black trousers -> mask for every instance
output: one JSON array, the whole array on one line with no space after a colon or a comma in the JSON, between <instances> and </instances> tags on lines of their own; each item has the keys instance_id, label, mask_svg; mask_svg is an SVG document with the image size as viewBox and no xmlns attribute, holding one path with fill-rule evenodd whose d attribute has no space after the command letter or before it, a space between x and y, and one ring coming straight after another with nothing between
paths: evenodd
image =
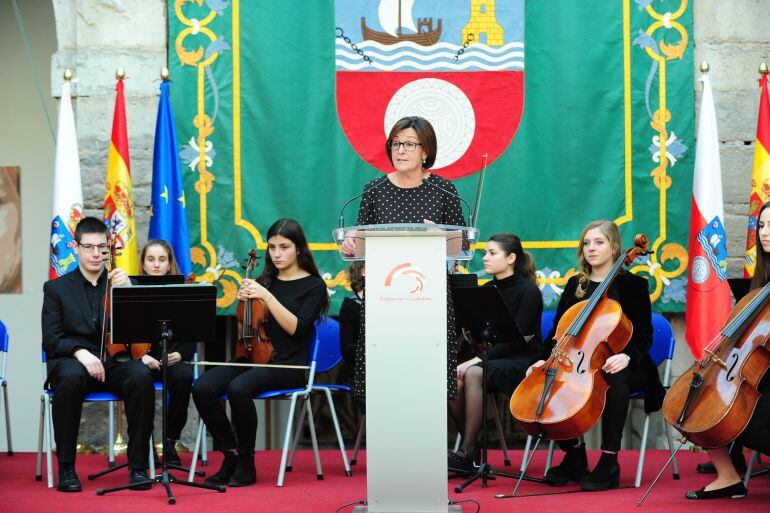
<instances>
[{"instance_id":1,"label":"black trousers","mask_svg":"<svg viewBox=\"0 0 770 513\"><path fill-rule=\"evenodd\" d=\"M54 393L52 402L54 431L59 466L75 464L77 437L81 418L83 401L87 393L99 391L108 391L118 396L124 401L128 427L128 447L127 454L131 469L144 470L148 468L149 441L153 429L155 396L151 371L141 361L135 360L120 363L112 362L105 364L106 381L102 384L89 375L84 366L75 357L63 357L47 360L48 381Z\"/></svg>"},{"instance_id":2,"label":"black trousers","mask_svg":"<svg viewBox=\"0 0 770 513\"><path fill-rule=\"evenodd\" d=\"M770 374L763 379L758 389L763 394L759 399L753 415L746 428L736 441L737 443L770 456Z\"/></svg>"},{"instance_id":3,"label":"black trousers","mask_svg":"<svg viewBox=\"0 0 770 513\"><path fill-rule=\"evenodd\" d=\"M169 396L167 419L167 438L173 440L179 440L182 430L187 422L189 402L192 388L194 371L192 365L190 365L180 362L167 368L167 389ZM162 377L162 370L152 372L154 380L160 381Z\"/></svg>"},{"instance_id":4,"label":"black trousers","mask_svg":"<svg viewBox=\"0 0 770 513\"><path fill-rule=\"evenodd\" d=\"M302 387L306 383L304 370L260 367L251 368L219 366L207 371L196 381L192 392L194 402L205 424L212 435L215 450L224 451L235 449L247 454L253 452L255 447L258 420L255 405L253 401L255 396L263 392L280 389ZM221 398L226 392L232 412L232 426L227 417Z\"/></svg>"},{"instance_id":5,"label":"black trousers","mask_svg":"<svg viewBox=\"0 0 770 513\"><path fill-rule=\"evenodd\" d=\"M645 382L645 375L639 366L631 364L622 371L615 374L602 373L609 385L606 396L606 402L604 411L602 415L602 440L601 449L605 451L616 452L620 450L623 431L627 417L631 394L642 390ZM577 439L573 439L559 442L559 446L563 449L577 444Z\"/></svg>"}]
</instances>

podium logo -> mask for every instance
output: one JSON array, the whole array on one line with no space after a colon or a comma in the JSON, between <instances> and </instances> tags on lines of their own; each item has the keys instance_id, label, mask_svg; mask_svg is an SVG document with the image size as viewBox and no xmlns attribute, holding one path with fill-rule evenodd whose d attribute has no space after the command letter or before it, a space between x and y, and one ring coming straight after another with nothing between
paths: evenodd
<instances>
[{"instance_id":1,"label":"podium logo","mask_svg":"<svg viewBox=\"0 0 770 513\"><path fill-rule=\"evenodd\" d=\"M397 265L388 272L384 284L387 287L392 287L394 282L398 283L408 280L414 282L414 286L409 292L410 294L414 294L423 290L425 285L426 277L422 270L422 269L407 262Z\"/></svg>"}]
</instances>

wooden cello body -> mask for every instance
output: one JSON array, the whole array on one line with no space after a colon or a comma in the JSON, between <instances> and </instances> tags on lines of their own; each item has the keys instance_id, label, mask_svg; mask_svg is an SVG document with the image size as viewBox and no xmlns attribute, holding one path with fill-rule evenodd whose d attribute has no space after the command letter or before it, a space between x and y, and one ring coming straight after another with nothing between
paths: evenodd
<instances>
[{"instance_id":1,"label":"wooden cello body","mask_svg":"<svg viewBox=\"0 0 770 513\"><path fill-rule=\"evenodd\" d=\"M705 448L717 448L729 444L743 432L751 418L761 395L757 388L770 365L770 353L767 346L770 330L770 288L766 286L749 293L736 304L718 338L704 350L703 357L674 382L664 399L662 411L666 421L680 431L692 442Z\"/></svg>"},{"instance_id":2,"label":"wooden cello body","mask_svg":"<svg viewBox=\"0 0 770 513\"><path fill-rule=\"evenodd\" d=\"M276 358L276 352L265 330L265 324L268 320L269 312L267 304L262 299L248 299L244 301L240 301L237 307L237 317L239 325L239 336L235 350L236 358L243 359L252 364L268 364ZM247 267L247 279L252 279L252 273L256 266L257 254L253 248L249 253Z\"/></svg>"},{"instance_id":3,"label":"wooden cello body","mask_svg":"<svg viewBox=\"0 0 770 513\"><path fill-rule=\"evenodd\" d=\"M530 436L539 436L551 440L565 440L575 438L585 433L599 420L604 409L608 385L601 370L607 359L623 350L632 336L633 328L618 302L606 297L607 290L624 263L630 263L637 255L646 253L646 237L639 235L636 242L637 247L630 250L616 261L610 273L595 291L591 297L572 306L564 313L558 324L554 338L557 342L543 366L535 368L516 388L510 402L510 411Z\"/></svg>"}]
</instances>

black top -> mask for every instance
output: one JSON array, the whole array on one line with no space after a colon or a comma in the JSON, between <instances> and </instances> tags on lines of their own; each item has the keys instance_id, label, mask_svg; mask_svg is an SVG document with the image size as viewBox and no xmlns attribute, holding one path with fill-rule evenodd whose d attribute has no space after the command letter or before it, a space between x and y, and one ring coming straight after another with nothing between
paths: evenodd
<instances>
[{"instance_id":1,"label":"black top","mask_svg":"<svg viewBox=\"0 0 770 513\"><path fill-rule=\"evenodd\" d=\"M56 279L46 282L43 287L44 297L41 319L42 325L43 347L49 358L72 356L75 350L83 348L98 357L100 352L103 309L103 299L106 288L106 269L100 276L95 286L85 278L78 268Z\"/></svg>"},{"instance_id":2,"label":"black top","mask_svg":"<svg viewBox=\"0 0 770 513\"><path fill-rule=\"evenodd\" d=\"M310 275L296 280L285 281L275 278L267 288L280 303L297 317L297 325L294 334L290 335L284 331L271 314L265 324L265 331L277 354L274 363L305 365L308 360L308 346L313 333L314 323L321 315L327 288L323 279L317 276Z\"/></svg>"},{"instance_id":3,"label":"black top","mask_svg":"<svg viewBox=\"0 0 770 513\"><path fill-rule=\"evenodd\" d=\"M400 188L387 179L382 183L377 185L382 178L371 181L365 185L365 189L373 188L363 195L357 221L358 225L401 223L423 223L426 219L438 224L457 225L465 226L465 222L459 199L439 190L440 188L457 195L457 189L452 182L432 173L426 180L417 187L411 188Z\"/></svg>"},{"instance_id":4,"label":"black top","mask_svg":"<svg viewBox=\"0 0 770 513\"><path fill-rule=\"evenodd\" d=\"M543 300L539 289L535 283L519 274L514 274L501 280L493 279L484 285L497 287L505 304L521 333L524 337L533 336L527 345L535 357L541 346L541 319L543 308ZM504 343L493 346L488 352L488 359L494 359L513 355L513 345Z\"/></svg>"},{"instance_id":5,"label":"black top","mask_svg":"<svg viewBox=\"0 0 770 513\"><path fill-rule=\"evenodd\" d=\"M607 296L619 302L623 312L633 326L633 333L627 345L621 352L631 358L629 365L635 366L643 372L645 377L644 393L645 399L645 411L650 412L660 409L665 392L660 381L657 369L648 353L651 346L653 333L651 305L647 280L622 269L607 291ZM589 299L600 283L590 281L585 294L580 299L575 296L579 280L578 276L573 276L568 281L558 303L553 326L545 341L543 359L548 359L555 344L553 338L560 319L568 308L581 301Z\"/></svg>"},{"instance_id":6,"label":"black top","mask_svg":"<svg viewBox=\"0 0 770 513\"><path fill-rule=\"evenodd\" d=\"M355 364L356 350L361 322L362 305L363 300L354 293L343 299L338 316L340 332L341 353L343 359L343 363L338 376L339 382L347 384L352 382L353 375L353 371Z\"/></svg>"}]
</instances>

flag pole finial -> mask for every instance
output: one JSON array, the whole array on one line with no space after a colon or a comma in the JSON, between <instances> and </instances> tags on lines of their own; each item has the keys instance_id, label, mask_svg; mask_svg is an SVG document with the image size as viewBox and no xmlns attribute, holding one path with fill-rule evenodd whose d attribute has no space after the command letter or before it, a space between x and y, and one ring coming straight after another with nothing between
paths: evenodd
<instances>
[{"instance_id":1,"label":"flag pole finial","mask_svg":"<svg viewBox=\"0 0 770 513\"><path fill-rule=\"evenodd\" d=\"M169 71L167 67L163 67L160 74L161 78L163 81L167 81L170 79L170 75Z\"/></svg>"},{"instance_id":2,"label":"flag pole finial","mask_svg":"<svg viewBox=\"0 0 770 513\"><path fill-rule=\"evenodd\" d=\"M122 67L118 67L115 74L115 78L119 80L121 80L125 78L125 72L123 68Z\"/></svg>"},{"instance_id":3,"label":"flag pole finial","mask_svg":"<svg viewBox=\"0 0 770 513\"><path fill-rule=\"evenodd\" d=\"M700 65L700 71L705 74L710 72L710 67L709 63L705 60L703 60Z\"/></svg>"},{"instance_id":4,"label":"flag pole finial","mask_svg":"<svg viewBox=\"0 0 770 513\"><path fill-rule=\"evenodd\" d=\"M768 74L768 67L766 62L762 62L759 66L758 70L760 75L764 76L764 75Z\"/></svg>"},{"instance_id":5,"label":"flag pole finial","mask_svg":"<svg viewBox=\"0 0 770 513\"><path fill-rule=\"evenodd\" d=\"M72 80L73 75L71 70L70 68L66 68L64 71L63 75L63 79L68 82Z\"/></svg>"}]
</instances>

